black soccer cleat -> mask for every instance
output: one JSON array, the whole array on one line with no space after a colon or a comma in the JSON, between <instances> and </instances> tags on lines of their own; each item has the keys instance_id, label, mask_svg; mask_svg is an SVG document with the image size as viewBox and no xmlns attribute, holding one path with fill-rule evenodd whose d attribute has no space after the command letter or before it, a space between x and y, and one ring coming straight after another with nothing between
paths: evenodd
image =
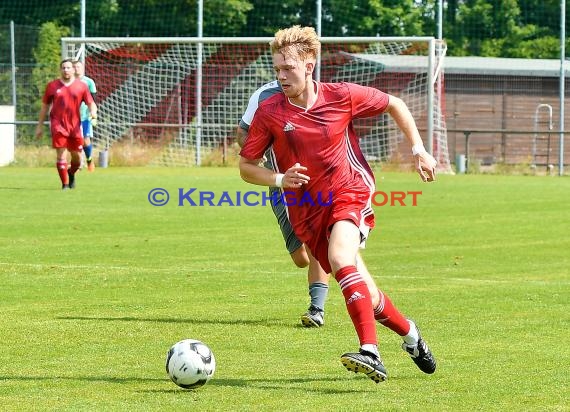
<instances>
[{"instance_id":1,"label":"black soccer cleat","mask_svg":"<svg viewBox=\"0 0 570 412\"><path fill-rule=\"evenodd\" d=\"M341 362L345 367L349 371L357 373L364 373L377 384L387 379L387 372L380 357L370 352L360 349L359 353L346 353L341 356Z\"/></svg>"},{"instance_id":2,"label":"black soccer cleat","mask_svg":"<svg viewBox=\"0 0 570 412\"><path fill-rule=\"evenodd\" d=\"M320 327L324 325L324 311L312 305L311 305L305 313L301 317L301 322L303 326L308 328L311 327Z\"/></svg>"},{"instance_id":3,"label":"black soccer cleat","mask_svg":"<svg viewBox=\"0 0 570 412\"><path fill-rule=\"evenodd\" d=\"M410 345L404 342L402 345L402 349L409 355L421 371L427 374L433 374L436 369L436 361L431 351L421 336L419 329L418 329L416 325L417 332L418 330L419 340L416 345Z\"/></svg>"},{"instance_id":4,"label":"black soccer cleat","mask_svg":"<svg viewBox=\"0 0 570 412\"><path fill-rule=\"evenodd\" d=\"M62 190L68 190L70 189L69 184L62 184Z\"/></svg>"},{"instance_id":5,"label":"black soccer cleat","mask_svg":"<svg viewBox=\"0 0 570 412\"><path fill-rule=\"evenodd\" d=\"M75 174L71 174L71 173L67 176L69 176L69 187L70 189L74 189L75 187Z\"/></svg>"}]
</instances>

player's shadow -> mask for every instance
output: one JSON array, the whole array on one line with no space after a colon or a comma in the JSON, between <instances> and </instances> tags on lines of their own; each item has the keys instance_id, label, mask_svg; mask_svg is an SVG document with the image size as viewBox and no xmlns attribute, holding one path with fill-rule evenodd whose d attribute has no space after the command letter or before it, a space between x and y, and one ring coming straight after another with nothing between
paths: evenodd
<instances>
[{"instance_id":1,"label":"player's shadow","mask_svg":"<svg viewBox=\"0 0 570 412\"><path fill-rule=\"evenodd\" d=\"M283 326L288 324L280 319L238 319L186 318L155 318L133 317L129 316L121 317L100 317L78 316L59 316L55 319L68 320L91 321L113 321L138 322L178 323L199 324L240 325L252 325L275 326Z\"/></svg>"},{"instance_id":2,"label":"player's shadow","mask_svg":"<svg viewBox=\"0 0 570 412\"><path fill-rule=\"evenodd\" d=\"M377 391L377 389L372 383L370 389L363 389L357 388L343 389L331 387L324 388L316 387L312 384L324 383L347 382L346 377L314 376L313 377L297 378L265 379L231 379L215 378L208 382L207 386L236 387L271 390L279 390L286 389L290 391L296 391L304 393L309 392L313 393L318 392L324 394L353 394L358 392L363 393L367 393L371 391ZM138 392L151 393L172 393L173 389L153 389L149 390L142 390ZM174 388L174 391L183 393L187 392L191 393L193 391Z\"/></svg>"},{"instance_id":3,"label":"player's shadow","mask_svg":"<svg viewBox=\"0 0 570 412\"><path fill-rule=\"evenodd\" d=\"M314 376L313 377L295 378L267 379L213 379L207 385L219 386L242 387L250 387L274 390L279 389L296 390L302 392L307 392L310 386L310 392L320 392L326 394L339 394L361 392L369 392L366 390L361 390L353 388L348 389L332 388L318 388L313 385L306 386L308 384L330 382L328 383L340 382L344 383L347 381L346 377ZM376 389L373 384L371 389Z\"/></svg>"}]
</instances>

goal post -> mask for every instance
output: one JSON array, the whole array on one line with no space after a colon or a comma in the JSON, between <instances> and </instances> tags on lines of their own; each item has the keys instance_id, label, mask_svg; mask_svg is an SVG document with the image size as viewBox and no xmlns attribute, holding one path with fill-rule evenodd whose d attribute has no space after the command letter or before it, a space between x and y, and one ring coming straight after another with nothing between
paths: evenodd
<instances>
[{"instance_id":1,"label":"goal post","mask_svg":"<svg viewBox=\"0 0 570 412\"><path fill-rule=\"evenodd\" d=\"M98 125L95 131L94 146L100 150L121 142L153 145L154 165L177 166L200 165L205 157L234 143L235 130L250 96L259 86L274 79L273 66L268 44L272 37L240 38L69 38L62 38L62 58L76 58L83 53L87 75L97 83ZM438 161L440 171L450 171L444 113L443 63L446 49L444 43L431 37L323 37L318 69L320 80L324 82L352 82L374 87L404 99L415 118L427 148ZM355 120L354 126L361 139L362 150L369 160L411 163L411 151L393 120L387 114L372 118Z\"/></svg>"}]
</instances>

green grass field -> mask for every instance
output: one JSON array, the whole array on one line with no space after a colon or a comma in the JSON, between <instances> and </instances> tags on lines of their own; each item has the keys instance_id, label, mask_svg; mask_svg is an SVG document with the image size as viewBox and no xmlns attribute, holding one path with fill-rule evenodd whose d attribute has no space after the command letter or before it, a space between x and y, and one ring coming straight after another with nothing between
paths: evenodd
<instances>
[{"instance_id":1,"label":"green grass field","mask_svg":"<svg viewBox=\"0 0 570 412\"><path fill-rule=\"evenodd\" d=\"M570 244L570 178L472 175L440 176L435 184L422 184L416 174L377 172L378 191L423 191L416 206L377 207L377 228L372 233L363 256L378 283L406 315L415 319L438 359L438 371L432 376L423 375L400 348L400 339L386 329L379 327L380 347L390 379L378 386L364 376L348 373L339 362L340 354L357 349L357 341L336 283L332 281L324 329L303 329L298 319L308 305L305 270L295 268L286 253L278 227L269 207L177 206L178 189L235 193L262 189L242 182L235 168L111 168L79 173L76 190L62 193L55 168L0 168L0 411L163 411L186 410L217 411L558 411L569 410ZM195 391L184 391L169 381L163 365L169 346L183 338L197 338L211 345L219 367L208 385ZM157 186L170 191L169 204L157 208L148 203L148 192Z\"/></svg>"}]
</instances>

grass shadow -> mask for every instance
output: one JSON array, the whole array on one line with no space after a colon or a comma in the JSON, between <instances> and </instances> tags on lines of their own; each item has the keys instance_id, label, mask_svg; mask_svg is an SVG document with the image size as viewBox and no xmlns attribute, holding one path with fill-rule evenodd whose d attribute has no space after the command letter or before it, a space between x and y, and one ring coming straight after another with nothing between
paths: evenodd
<instances>
[{"instance_id":1,"label":"grass shadow","mask_svg":"<svg viewBox=\"0 0 570 412\"><path fill-rule=\"evenodd\" d=\"M312 383L327 383L346 382L347 378L324 376L316 376L312 377L298 378L262 379L232 379L214 378L206 385L211 386L238 388L240 387L252 389L271 390L271 391L284 389L306 393L337 394L343 394L366 393L377 390L377 386L370 382L371 386L369 390L356 388L347 389L315 387ZM191 393L195 391L191 390L185 390L181 388L176 388L172 389L162 389L140 390L141 393L170 393L174 392L187 393Z\"/></svg>"},{"instance_id":2,"label":"grass shadow","mask_svg":"<svg viewBox=\"0 0 570 412\"><path fill-rule=\"evenodd\" d=\"M142 378L128 377L124 378L116 377L88 376L0 376L0 381L41 381L64 380L69 380L89 382L102 382L122 384L133 382L161 382L169 379L167 378Z\"/></svg>"},{"instance_id":3,"label":"grass shadow","mask_svg":"<svg viewBox=\"0 0 570 412\"><path fill-rule=\"evenodd\" d=\"M136 322L178 323L201 324L237 325L252 325L275 326L283 326L287 324L280 319L230 319L226 320L222 319L210 319L188 318L158 318L124 317L99 317L77 316L59 316L55 319L68 320L91 321L113 321Z\"/></svg>"},{"instance_id":4,"label":"grass shadow","mask_svg":"<svg viewBox=\"0 0 570 412\"><path fill-rule=\"evenodd\" d=\"M37 191L41 190L42 191L54 191L57 189L61 190L55 186L53 187L0 187L0 190L22 190Z\"/></svg>"}]
</instances>

